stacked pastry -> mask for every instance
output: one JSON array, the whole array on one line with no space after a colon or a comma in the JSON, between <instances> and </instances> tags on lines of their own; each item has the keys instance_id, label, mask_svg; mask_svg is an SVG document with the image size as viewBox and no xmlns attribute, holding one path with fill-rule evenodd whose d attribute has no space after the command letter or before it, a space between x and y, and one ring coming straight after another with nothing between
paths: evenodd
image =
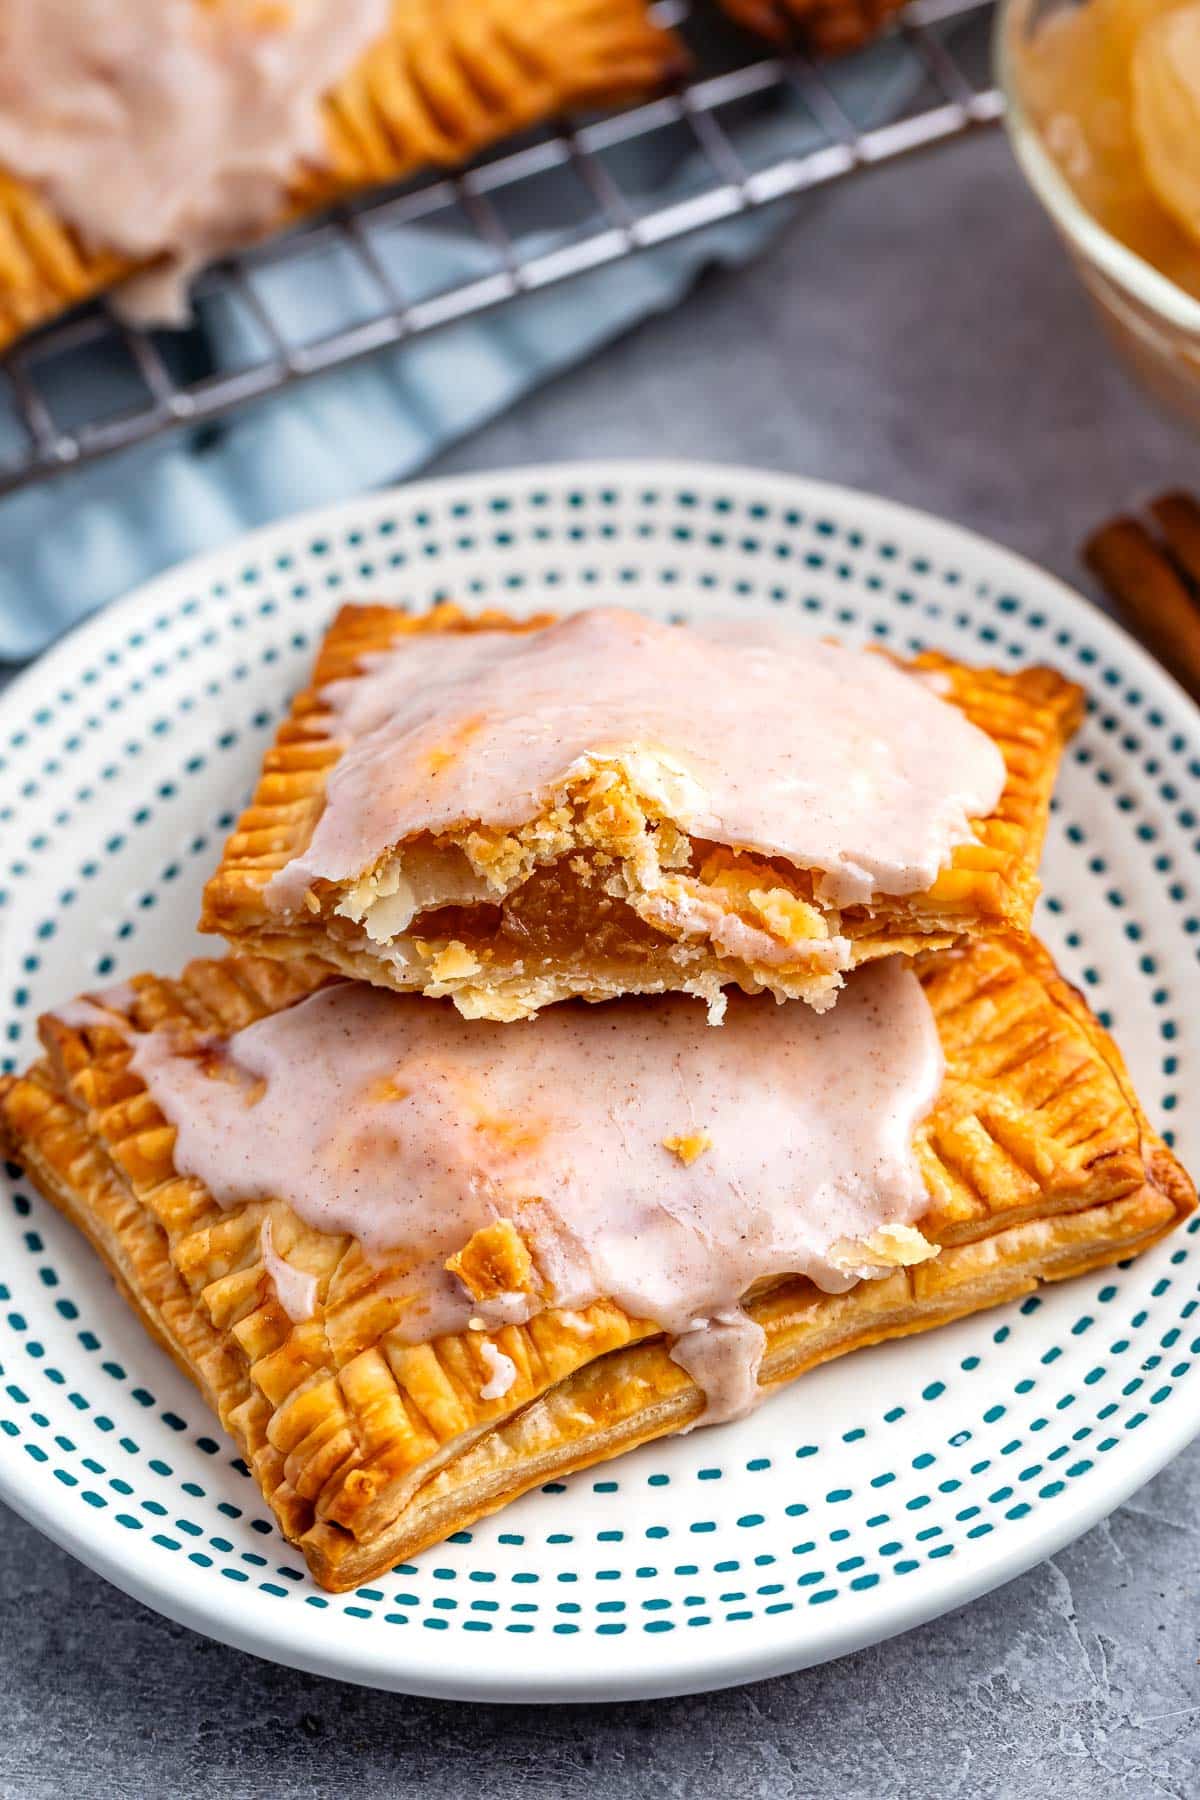
<instances>
[{"instance_id":1,"label":"stacked pastry","mask_svg":"<svg viewBox=\"0 0 1200 1800\"><path fill-rule=\"evenodd\" d=\"M360 606L337 617L206 892L203 926L228 938L233 954L76 1001L41 1020L43 1059L0 1093L4 1137L42 1190L89 1235L147 1325L205 1392L318 1581L350 1588L541 1482L661 1435L738 1416L814 1364L881 1339L923 1330L1153 1244L1195 1204L1191 1183L1142 1115L1116 1047L1029 933L1038 861L1059 752L1080 717L1082 694L1052 671L980 672L928 653L909 664L812 640L773 622L667 626L616 610L529 620Z\"/></svg>"}]
</instances>

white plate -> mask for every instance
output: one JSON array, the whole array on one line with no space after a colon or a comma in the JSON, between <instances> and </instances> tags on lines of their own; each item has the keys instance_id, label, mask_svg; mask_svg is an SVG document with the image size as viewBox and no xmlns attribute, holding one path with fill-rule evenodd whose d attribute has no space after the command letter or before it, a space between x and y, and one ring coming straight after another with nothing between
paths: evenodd
<instances>
[{"instance_id":1,"label":"white plate","mask_svg":"<svg viewBox=\"0 0 1200 1800\"><path fill-rule=\"evenodd\" d=\"M747 1422L652 1446L535 1495L354 1595L321 1595L275 1530L252 1484L186 1381L143 1335L76 1234L15 1175L0 1211L0 1493L51 1537L150 1606L229 1643L317 1672L423 1694L513 1700L661 1695L738 1682L814 1663L910 1627L1005 1581L1098 1521L1184 1445L1200 1421L1195 1225L1141 1260L919 1338L857 1354L809 1375ZM13 1068L33 1057L36 1013L57 999L149 966L172 969L204 945L191 933L201 884L331 610L345 596L387 596L422 608L441 595L523 610L617 600L674 616L771 608L807 629L1015 666L1042 658L1088 684L1096 704L1063 772L1046 858L1041 930L1123 1043L1150 1114L1194 1159L1195 960L1200 941L1200 723L1190 703L1126 637L1053 580L983 540L887 503L814 483L714 467L625 464L531 470L423 485L291 521L162 577L69 638L0 703L3 1053Z\"/></svg>"}]
</instances>

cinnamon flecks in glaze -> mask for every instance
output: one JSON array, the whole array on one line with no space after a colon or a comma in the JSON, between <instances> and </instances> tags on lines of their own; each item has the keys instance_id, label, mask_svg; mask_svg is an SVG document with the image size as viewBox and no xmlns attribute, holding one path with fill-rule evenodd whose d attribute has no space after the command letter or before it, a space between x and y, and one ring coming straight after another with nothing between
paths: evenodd
<instances>
[{"instance_id":1,"label":"cinnamon flecks in glaze","mask_svg":"<svg viewBox=\"0 0 1200 1800\"><path fill-rule=\"evenodd\" d=\"M560 997L673 988L704 995L718 1017L724 981L828 1006L856 955L841 925L844 911L929 892L958 850L975 844L974 822L995 812L1006 783L1006 761L992 738L924 679L882 656L849 650L772 624L718 621L683 628L604 608L530 630L420 631L359 659L352 675L319 688L296 741L296 757L334 754L310 835L263 884L263 941L318 921L339 968L390 985L452 995L464 1013L511 1020Z\"/></svg>"},{"instance_id":2,"label":"cinnamon flecks in glaze","mask_svg":"<svg viewBox=\"0 0 1200 1800\"><path fill-rule=\"evenodd\" d=\"M281 906L296 902L313 880L348 882L364 876L393 846L423 832L439 838L471 821L486 832L514 832L542 815L564 785L587 776L599 781L597 800L623 776L689 836L729 848L753 850L815 872L817 897L844 904L928 888L956 845L971 837L969 819L993 810L1004 784L1003 760L992 742L935 692L886 659L816 640L789 629L729 621L674 627L617 609L596 609L530 634L482 632L416 639L365 662L361 676L326 689L330 734L346 746L327 786L325 807L306 852L283 870L272 886ZM467 840L462 849L475 886L463 898L507 891L510 871L489 854L489 843ZM398 892L387 897L399 917L404 903Z\"/></svg>"},{"instance_id":3,"label":"cinnamon flecks in glaze","mask_svg":"<svg viewBox=\"0 0 1200 1800\"><path fill-rule=\"evenodd\" d=\"M335 985L218 1043L188 1044L169 1031L136 1035L131 1066L176 1132L175 1167L201 1179L220 1205L273 1196L322 1233L346 1233L405 1273L393 1278L411 1299L399 1330L413 1343L609 1299L673 1337L676 1356L708 1394L708 1420L738 1415L754 1400L761 1334L739 1305L756 1284L801 1273L832 1293L931 1253L914 1224L929 1202L911 1144L940 1087L944 1063L932 1013L911 967L893 958L853 974L833 1012L734 998L722 1032L709 1032L701 1012L682 998L554 1008L534 1027L465 1021L447 1007L350 983ZM281 1303L295 1317L303 1302L271 1264ZM703 1143L703 1154L669 1153L669 1140ZM493 1386L507 1373L497 1360L487 1365Z\"/></svg>"}]
</instances>

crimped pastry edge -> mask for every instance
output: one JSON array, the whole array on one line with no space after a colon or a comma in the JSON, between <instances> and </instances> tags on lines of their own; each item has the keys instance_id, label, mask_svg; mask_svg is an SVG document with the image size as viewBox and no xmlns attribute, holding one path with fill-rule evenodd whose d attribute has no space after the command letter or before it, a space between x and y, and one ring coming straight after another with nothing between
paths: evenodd
<instances>
[{"instance_id":1,"label":"crimped pastry edge","mask_svg":"<svg viewBox=\"0 0 1200 1800\"><path fill-rule=\"evenodd\" d=\"M657 1334L595 1357L506 1417L480 1421L448 1440L361 1511L362 1537L299 1500L270 1441L270 1412L230 1334L213 1327L200 1296L186 1286L174 1265L165 1232L127 1190L81 1114L67 1104L49 1066L41 1064L41 1086L65 1111L73 1148L65 1177L8 1123L7 1135L41 1191L86 1233L153 1335L198 1385L251 1465L272 1479L260 1482L286 1536L301 1547L317 1580L334 1589L353 1586L546 1479L686 1426L701 1408L700 1396ZM1081 1189L1043 1195L1039 1215L1018 1208L997 1231L975 1223L940 1231L941 1251L933 1261L833 1297L796 1280L783 1282L748 1304L768 1333L767 1384L780 1387L813 1366L871 1343L920 1331L1031 1291L1039 1283L1106 1265L1151 1245L1192 1210L1196 1196L1185 1172L1145 1119L1114 1041L1039 945L1012 946L1009 952L1075 1025L1118 1086L1133 1123L1144 1180L1100 1204L1078 1205ZM278 965L262 964L259 972L285 992L292 981ZM15 1076L0 1084L0 1123L5 1095L19 1083ZM964 954L929 960L951 970Z\"/></svg>"},{"instance_id":2,"label":"crimped pastry edge","mask_svg":"<svg viewBox=\"0 0 1200 1800\"><path fill-rule=\"evenodd\" d=\"M395 941L411 949L427 938L428 955L402 966L346 938L339 921L302 912L295 918L270 910L264 895L272 876L306 849L325 803L325 785L342 752L336 740L321 728L320 694L331 682L353 677L365 652L399 648L407 637L485 630L531 632L556 622L550 613L522 619L492 608L475 616L444 600L423 614L381 603L343 605L321 640L308 686L296 699L263 761L254 795L224 846L220 863L205 887L199 929L222 934L233 948L271 955L321 955L332 968L383 987L450 997L468 1017L521 1018L568 997L609 998L624 992L696 991L719 1013L719 990L725 985L828 1005L836 988L815 936L810 958L798 947L794 967L755 963L720 953L706 938L679 943L663 930L661 950L651 943L645 982L561 964L527 973L507 960L490 967L486 943L467 959L474 968L440 978L438 951L462 949L452 935L438 934L436 910L413 922ZM898 897L876 896L867 908L850 908L834 927L850 938L852 967L884 953L913 954L1000 929L1027 934L1039 883L1036 875L1059 757L1084 715L1084 691L1056 671L1039 665L1015 672L973 668L928 650L900 666L962 684L955 703L993 737L1005 756L1008 778L996 812L978 823L981 841L960 846L929 893ZM331 884L328 905L352 884ZM971 904L956 889L964 882L976 892ZM671 975L672 952L679 952L677 974ZM761 885L773 885L768 866Z\"/></svg>"},{"instance_id":3,"label":"crimped pastry edge","mask_svg":"<svg viewBox=\"0 0 1200 1800\"><path fill-rule=\"evenodd\" d=\"M657 1337L598 1358L497 1425L478 1427L424 1474L390 1528L363 1543L340 1525L319 1520L297 1537L280 1516L281 1530L302 1550L314 1579L330 1592L348 1592L550 1479L577 1471L679 1430L699 1416L701 1393L671 1357L665 1340ZM1089 1272L1148 1248L1171 1230L1192 1206L1185 1194L1168 1195L1149 1182L1114 1203L1019 1224L980 1240L944 1248L934 1262L834 1296L815 1293L808 1283L786 1283L749 1307L768 1335L764 1385L777 1392L810 1369L860 1348L929 1330L1033 1292L1042 1283ZM149 1298L118 1234L104 1228L70 1183L59 1180L42 1158L23 1152L35 1185L87 1238L151 1335L193 1381L252 1467L261 1447L248 1439L240 1406L224 1403L202 1374L203 1357L224 1355L228 1347L169 1263L162 1228L152 1224L171 1278L164 1283L176 1319L188 1321L188 1334ZM872 1315L857 1329L840 1334L831 1325L815 1344L802 1336L804 1321L821 1312L834 1313L868 1289ZM938 1277L945 1292L922 1303L916 1287ZM559 1430L559 1416L575 1421L574 1437Z\"/></svg>"},{"instance_id":4,"label":"crimped pastry edge","mask_svg":"<svg viewBox=\"0 0 1200 1800\"><path fill-rule=\"evenodd\" d=\"M297 167L276 226L280 230L361 192L402 181L424 168L451 167L558 112L636 98L664 87L688 70L688 54L677 35L652 21L646 0L543 0L534 8L520 0L395 0L390 27L325 95L322 107L329 160ZM0 168L0 348L145 268L113 248L89 244L84 233L60 217L36 186Z\"/></svg>"}]
</instances>

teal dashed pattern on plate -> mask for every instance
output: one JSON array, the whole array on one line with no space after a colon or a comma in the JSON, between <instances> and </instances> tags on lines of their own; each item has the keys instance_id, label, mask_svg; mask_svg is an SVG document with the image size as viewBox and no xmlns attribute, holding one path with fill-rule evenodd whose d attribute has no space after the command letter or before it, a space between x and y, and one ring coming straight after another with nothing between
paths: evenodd
<instances>
[{"instance_id":1,"label":"teal dashed pattern on plate","mask_svg":"<svg viewBox=\"0 0 1200 1800\"><path fill-rule=\"evenodd\" d=\"M521 1697L674 1691L814 1661L928 1616L1003 1579L1108 1510L1190 1435L1197 1412L1198 1307L1196 1223L1143 1260L812 1373L745 1423L654 1446L542 1490L353 1595L322 1595L274 1527L245 1469L185 1380L147 1340L76 1234L11 1169L0 1207L0 1490L48 1531L168 1612L276 1658L413 1691ZM215 947L191 933L200 888L327 619L343 598L381 596L423 607L440 598L529 610L617 601L674 618L769 607L806 629L911 652L929 643L973 661L1052 661L1090 688L1090 717L1063 770L1047 852L1040 929L1124 1047L1154 1122L1195 1156L1189 1101L1200 928L1200 736L1192 707L1106 623L1045 577L966 535L868 499L774 476L636 464L542 471L424 486L275 529L163 579L70 640L9 695L0 712L0 915L4 1069L33 1058L37 1012L67 994Z\"/></svg>"}]
</instances>

